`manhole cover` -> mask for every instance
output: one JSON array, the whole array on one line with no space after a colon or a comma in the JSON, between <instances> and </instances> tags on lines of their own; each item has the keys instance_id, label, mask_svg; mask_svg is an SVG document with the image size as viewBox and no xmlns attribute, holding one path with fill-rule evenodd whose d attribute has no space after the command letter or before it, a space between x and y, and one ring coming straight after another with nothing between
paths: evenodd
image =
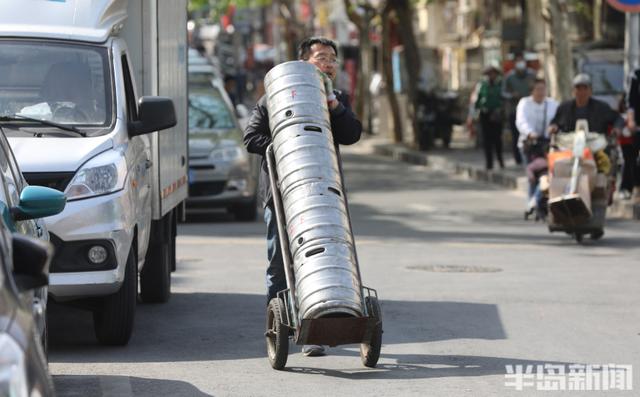
<instances>
[{"instance_id":1,"label":"manhole cover","mask_svg":"<svg viewBox=\"0 0 640 397\"><path fill-rule=\"evenodd\" d=\"M413 270L417 270L435 272L450 272L473 273L484 273L499 272L503 269L495 267L475 266L451 265L417 265L407 267L408 269Z\"/></svg>"}]
</instances>

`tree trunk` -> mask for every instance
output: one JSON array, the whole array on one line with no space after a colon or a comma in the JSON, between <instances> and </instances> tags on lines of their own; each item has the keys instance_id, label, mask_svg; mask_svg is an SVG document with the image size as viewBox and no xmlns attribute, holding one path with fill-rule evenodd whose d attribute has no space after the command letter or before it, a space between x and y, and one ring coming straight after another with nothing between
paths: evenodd
<instances>
[{"instance_id":1,"label":"tree trunk","mask_svg":"<svg viewBox=\"0 0 640 397\"><path fill-rule=\"evenodd\" d=\"M602 40L603 35L602 34L602 16L603 0L593 0L593 40L596 41Z\"/></svg>"},{"instance_id":2,"label":"tree trunk","mask_svg":"<svg viewBox=\"0 0 640 397\"><path fill-rule=\"evenodd\" d=\"M569 34L567 5L565 0L542 0L543 8L543 14L546 24L546 34L548 57L550 92L552 96L560 100L570 99L572 86L573 66L571 48L568 35Z\"/></svg>"},{"instance_id":3,"label":"tree trunk","mask_svg":"<svg viewBox=\"0 0 640 397\"><path fill-rule=\"evenodd\" d=\"M537 45L542 43L545 41L544 28L545 30L544 24L539 23L542 16L542 5L540 1L526 1L526 48L535 49Z\"/></svg>"},{"instance_id":4,"label":"tree trunk","mask_svg":"<svg viewBox=\"0 0 640 397\"><path fill-rule=\"evenodd\" d=\"M385 83L385 88L392 116L393 124L392 138L395 143L402 143L402 120L400 116L400 110L397 98L394 90L393 75L391 59L391 54L390 31L389 27L391 7L387 3L383 9L381 21L382 25L382 64ZM393 0L389 0L391 3Z\"/></svg>"},{"instance_id":5,"label":"tree trunk","mask_svg":"<svg viewBox=\"0 0 640 397\"><path fill-rule=\"evenodd\" d=\"M358 68L355 100L355 112L359 119L364 122L367 121L365 131L371 133L371 126L368 121L371 110L370 94L368 89L368 85L371 81L372 63L372 49L369 34L372 20L376 13L374 8L367 4L361 5L365 12L361 15L355 12L354 7L349 0L344 0L345 7L350 20L356 25L359 35L359 51Z\"/></svg>"},{"instance_id":6,"label":"tree trunk","mask_svg":"<svg viewBox=\"0 0 640 397\"><path fill-rule=\"evenodd\" d=\"M416 149L419 145L419 138L417 122L415 115L415 110L417 106L417 91L419 74L421 69L419 51L414 32L413 23L413 14L412 5L409 0L397 0L393 2L399 24L399 29L404 47L404 53L408 84L407 90L408 98L407 107L409 119L412 121L413 129L412 144Z\"/></svg>"}]
</instances>

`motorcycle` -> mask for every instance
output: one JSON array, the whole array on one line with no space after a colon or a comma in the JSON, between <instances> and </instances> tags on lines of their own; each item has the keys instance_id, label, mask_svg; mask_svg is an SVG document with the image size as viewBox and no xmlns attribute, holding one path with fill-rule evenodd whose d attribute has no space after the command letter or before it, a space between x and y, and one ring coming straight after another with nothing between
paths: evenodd
<instances>
[{"instance_id":1,"label":"motorcycle","mask_svg":"<svg viewBox=\"0 0 640 397\"><path fill-rule=\"evenodd\" d=\"M548 191L548 227L550 232L563 231L573 236L578 243L582 242L585 235L589 235L592 240L599 240L604 234L604 226L606 211L609 201L611 187L615 185L611 158L604 152L610 147L610 143L604 135L589 131L588 122L582 119L577 121L575 132L556 134L552 136L551 147L548 157L549 168L548 175L549 186Z\"/></svg>"}]
</instances>

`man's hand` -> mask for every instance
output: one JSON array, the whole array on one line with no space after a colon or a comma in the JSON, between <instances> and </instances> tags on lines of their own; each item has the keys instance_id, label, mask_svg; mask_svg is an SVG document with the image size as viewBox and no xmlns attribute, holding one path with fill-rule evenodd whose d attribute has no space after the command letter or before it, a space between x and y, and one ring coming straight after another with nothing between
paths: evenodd
<instances>
[{"instance_id":1,"label":"man's hand","mask_svg":"<svg viewBox=\"0 0 640 397\"><path fill-rule=\"evenodd\" d=\"M551 124L548 128L549 135L550 134L556 134L558 131L558 126L555 124Z\"/></svg>"},{"instance_id":2,"label":"man's hand","mask_svg":"<svg viewBox=\"0 0 640 397\"><path fill-rule=\"evenodd\" d=\"M466 125L469 135L470 138L474 138L476 133L473 122L473 118L470 116L468 116L466 121Z\"/></svg>"},{"instance_id":3,"label":"man's hand","mask_svg":"<svg viewBox=\"0 0 640 397\"><path fill-rule=\"evenodd\" d=\"M322 76L325 89L325 93L327 98L327 103L330 110L333 110L338 107L339 103L333 90L333 83L329 76L323 72L319 72Z\"/></svg>"}]
</instances>

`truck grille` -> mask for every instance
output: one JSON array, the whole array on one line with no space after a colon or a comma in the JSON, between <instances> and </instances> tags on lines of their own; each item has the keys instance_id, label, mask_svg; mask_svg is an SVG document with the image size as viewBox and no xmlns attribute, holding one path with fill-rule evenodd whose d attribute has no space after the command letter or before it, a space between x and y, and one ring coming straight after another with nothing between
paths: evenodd
<instances>
[{"instance_id":1,"label":"truck grille","mask_svg":"<svg viewBox=\"0 0 640 397\"><path fill-rule=\"evenodd\" d=\"M23 173L23 174L29 185L43 186L55 189L64 192L67 186L70 182L75 174L74 172L61 172L59 173Z\"/></svg>"},{"instance_id":2,"label":"truck grille","mask_svg":"<svg viewBox=\"0 0 640 397\"><path fill-rule=\"evenodd\" d=\"M189 186L189 196L191 197L208 196L217 195L223 192L226 184L223 180L222 182L197 182Z\"/></svg>"}]
</instances>

